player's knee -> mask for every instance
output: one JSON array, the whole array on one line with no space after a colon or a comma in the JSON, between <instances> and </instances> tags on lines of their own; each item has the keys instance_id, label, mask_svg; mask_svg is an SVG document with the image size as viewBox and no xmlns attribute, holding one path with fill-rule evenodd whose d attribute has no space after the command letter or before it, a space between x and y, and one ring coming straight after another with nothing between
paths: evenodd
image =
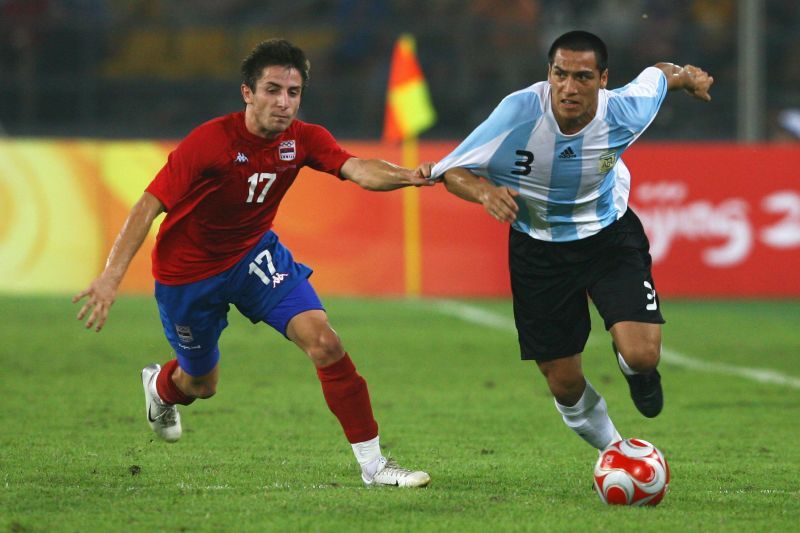
<instances>
[{"instance_id":1,"label":"player's knee","mask_svg":"<svg viewBox=\"0 0 800 533\"><path fill-rule=\"evenodd\" d=\"M561 380L548 379L548 385L551 392L555 399L562 405L573 405L579 401L585 388L585 379L582 375L573 379L559 379Z\"/></svg>"},{"instance_id":2,"label":"player's knee","mask_svg":"<svg viewBox=\"0 0 800 533\"><path fill-rule=\"evenodd\" d=\"M198 388L197 392L196 397L202 399L208 399L216 394L216 384L204 384Z\"/></svg>"},{"instance_id":3,"label":"player's knee","mask_svg":"<svg viewBox=\"0 0 800 533\"><path fill-rule=\"evenodd\" d=\"M191 381L189 385L189 394L194 397L202 399L210 398L216 394L217 385L217 381L216 377L204 379L196 379Z\"/></svg>"},{"instance_id":4,"label":"player's knee","mask_svg":"<svg viewBox=\"0 0 800 533\"><path fill-rule=\"evenodd\" d=\"M660 342L640 342L626 350L622 355L629 367L636 372L646 372L656 368L659 362L661 349Z\"/></svg>"},{"instance_id":5,"label":"player's knee","mask_svg":"<svg viewBox=\"0 0 800 533\"><path fill-rule=\"evenodd\" d=\"M317 335L313 342L306 350L308 355L317 367L327 366L336 362L344 356L344 350L341 342L337 334L331 328L323 328Z\"/></svg>"},{"instance_id":6,"label":"player's knee","mask_svg":"<svg viewBox=\"0 0 800 533\"><path fill-rule=\"evenodd\" d=\"M557 401L563 405L572 405L579 400L585 388L585 378L580 368L573 365L564 365L560 360L555 361L538 363L539 368L546 380L550 391Z\"/></svg>"},{"instance_id":7,"label":"player's knee","mask_svg":"<svg viewBox=\"0 0 800 533\"><path fill-rule=\"evenodd\" d=\"M218 372L216 367L210 372L204 375L196 376L189 374L179 367L173 378L177 386L184 394L193 398L200 398L202 399L209 398L215 394L218 380Z\"/></svg>"}]
</instances>

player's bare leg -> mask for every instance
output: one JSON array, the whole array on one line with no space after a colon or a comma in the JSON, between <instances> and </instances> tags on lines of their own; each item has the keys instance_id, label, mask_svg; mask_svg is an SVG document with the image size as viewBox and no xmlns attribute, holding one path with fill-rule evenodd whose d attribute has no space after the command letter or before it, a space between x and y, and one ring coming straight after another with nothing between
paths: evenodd
<instances>
[{"instance_id":1,"label":"player's bare leg","mask_svg":"<svg viewBox=\"0 0 800 533\"><path fill-rule=\"evenodd\" d=\"M366 485L383 485L409 487L422 487L429 485L430 477L426 472L407 470L388 460L381 453L378 432L378 426L374 419L366 381L358 372L344 349L338 336L328 322L326 313L321 310L311 310L300 313L291 319L287 327L287 337L298 345L315 365L325 399L330 409L340 422L362 471L362 479Z\"/></svg>"},{"instance_id":2,"label":"player's bare leg","mask_svg":"<svg viewBox=\"0 0 800 533\"><path fill-rule=\"evenodd\" d=\"M606 402L602 397L584 377L581 364L581 353L573 356L553 360L536 362L545 378L554 397L556 407L567 426L592 446L600 450L622 438L609 417Z\"/></svg>"},{"instance_id":3,"label":"player's bare leg","mask_svg":"<svg viewBox=\"0 0 800 533\"><path fill-rule=\"evenodd\" d=\"M663 391L661 385L660 374L656 368L660 359L661 345L661 325L629 321L615 323L610 330L613 339L612 348L616 356L619 366L629 385L631 396L636 407L645 417L655 417L660 413L663 407Z\"/></svg>"},{"instance_id":4,"label":"player's bare leg","mask_svg":"<svg viewBox=\"0 0 800 533\"><path fill-rule=\"evenodd\" d=\"M201 376L193 376L184 371L180 366L176 367L172 375L172 379L180 391L188 397L206 399L211 397L216 393L216 389L219 378L219 365L216 365L211 372Z\"/></svg>"}]
</instances>

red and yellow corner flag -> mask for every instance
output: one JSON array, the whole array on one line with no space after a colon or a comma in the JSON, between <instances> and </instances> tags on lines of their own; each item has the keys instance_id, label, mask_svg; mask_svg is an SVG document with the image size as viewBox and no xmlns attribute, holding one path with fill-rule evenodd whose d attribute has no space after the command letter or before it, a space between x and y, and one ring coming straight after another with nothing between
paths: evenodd
<instances>
[{"instance_id":1,"label":"red and yellow corner flag","mask_svg":"<svg viewBox=\"0 0 800 533\"><path fill-rule=\"evenodd\" d=\"M415 41L411 34L402 34L395 45L391 62L386 102L386 107L383 137L384 142L393 142L402 141L403 165L408 168L414 168L419 164L417 135L435 124L436 116L422 71L417 60ZM405 291L408 296L416 297L421 295L422 287L421 230L419 191L413 187L405 187L403 193Z\"/></svg>"},{"instance_id":2,"label":"red and yellow corner flag","mask_svg":"<svg viewBox=\"0 0 800 533\"><path fill-rule=\"evenodd\" d=\"M425 79L416 57L415 38L409 34L402 34L395 44L391 63L387 94L383 137L384 141L395 142L414 137L432 126L436 120L436 116Z\"/></svg>"}]
</instances>

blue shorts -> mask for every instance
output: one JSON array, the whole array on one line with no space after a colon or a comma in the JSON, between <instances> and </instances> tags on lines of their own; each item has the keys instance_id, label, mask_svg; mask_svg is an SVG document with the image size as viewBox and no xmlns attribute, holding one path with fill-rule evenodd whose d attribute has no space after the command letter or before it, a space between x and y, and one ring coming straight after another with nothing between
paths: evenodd
<instances>
[{"instance_id":1,"label":"blue shorts","mask_svg":"<svg viewBox=\"0 0 800 533\"><path fill-rule=\"evenodd\" d=\"M274 232L268 231L257 245L232 268L209 278L184 285L167 285L155 282L155 295L166 338L175 351L180 367L190 375L198 376L208 374L216 365L220 356L218 341L223 329L228 325L227 313L231 303L253 323L265 322L285 336L288 323L295 315L308 310L324 310L322 303L308 280L313 270L300 263L295 263L289 250L282 245Z\"/></svg>"}]
</instances>

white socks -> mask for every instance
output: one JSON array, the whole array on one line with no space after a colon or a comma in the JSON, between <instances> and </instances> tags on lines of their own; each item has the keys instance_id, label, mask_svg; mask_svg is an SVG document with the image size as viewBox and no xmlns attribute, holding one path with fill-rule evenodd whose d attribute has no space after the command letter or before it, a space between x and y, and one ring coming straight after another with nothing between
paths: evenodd
<instances>
[{"instance_id":1,"label":"white socks","mask_svg":"<svg viewBox=\"0 0 800 533\"><path fill-rule=\"evenodd\" d=\"M352 443L351 445L356 458L362 470L362 474L366 476L370 479L375 475L382 455L379 443L379 436L368 441L357 443Z\"/></svg>"},{"instance_id":2,"label":"white socks","mask_svg":"<svg viewBox=\"0 0 800 533\"><path fill-rule=\"evenodd\" d=\"M565 406L560 404L554 399L556 407L567 426L577 433L581 438L594 447L601 450L621 438L608 414L606 402L587 380L584 393L574 406Z\"/></svg>"}]
</instances>

